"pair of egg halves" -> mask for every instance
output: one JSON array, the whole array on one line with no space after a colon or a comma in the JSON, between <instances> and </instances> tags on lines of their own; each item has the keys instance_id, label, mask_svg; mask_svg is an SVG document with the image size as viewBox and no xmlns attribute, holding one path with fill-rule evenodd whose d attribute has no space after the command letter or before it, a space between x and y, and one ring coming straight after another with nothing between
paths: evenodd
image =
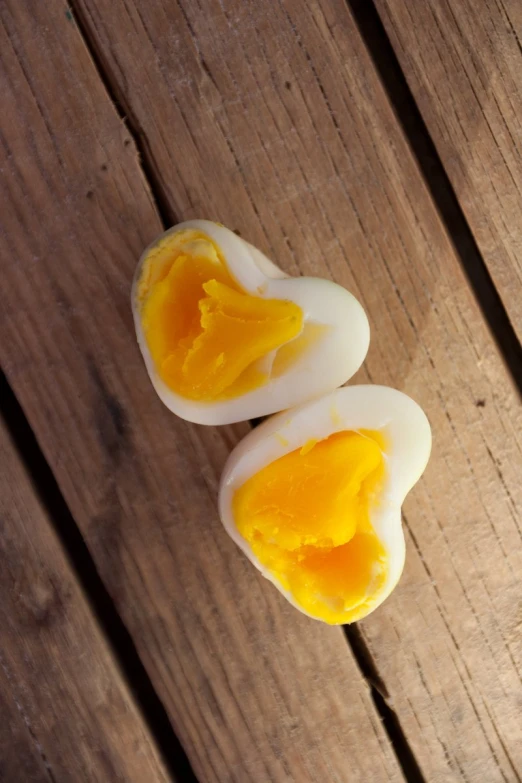
<instances>
[{"instance_id":1,"label":"pair of egg halves","mask_svg":"<svg viewBox=\"0 0 522 783\"><path fill-rule=\"evenodd\" d=\"M220 425L274 414L239 443L230 456L222 475L218 509L225 529L252 562L294 606L310 616L331 624L349 623L368 615L392 592L403 570L405 550L400 511L405 496L424 471L431 448L431 428L421 408L405 394L385 386L363 385L340 388L360 368L369 347L370 333L367 316L355 296L331 281L314 278L290 278L254 247L221 225L205 220L183 222L162 235L145 251L139 263L132 289L132 306L138 341L152 384L165 405L178 416L194 423Z\"/></svg>"}]
</instances>

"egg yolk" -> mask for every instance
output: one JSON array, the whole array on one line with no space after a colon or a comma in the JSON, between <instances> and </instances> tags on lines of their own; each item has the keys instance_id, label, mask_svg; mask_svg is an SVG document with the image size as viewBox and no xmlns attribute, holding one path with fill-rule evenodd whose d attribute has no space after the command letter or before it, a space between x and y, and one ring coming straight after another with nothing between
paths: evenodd
<instances>
[{"instance_id":1,"label":"egg yolk","mask_svg":"<svg viewBox=\"0 0 522 783\"><path fill-rule=\"evenodd\" d=\"M338 432L319 442L312 441L269 464L248 479L235 493L233 499L233 512L237 530L248 543L257 559L305 611L314 617L333 624L351 622L366 614L385 584L387 576L387 555L370 522L370 509L377 504L384 473L383 439L380 433L360 430Z\"/></svg>"},{"instance_id":2,"label":"egg yolk","mask_svg":"<svg viewBox=\"0 0 522 783\"><path fill-rule=\"evenodd\" d=\"M263 298L246 293L231 276L217 246L207 237L192 230L165 238L163 245L153 250L144 265L138 288L142 325L150 353L159 376L172 390L189 399L203 401L213 401L233 398L261 386L270 378L270 368L263 359L299 335L303 328L303 313L300 307L291 301Z\"/></svg>"}]
</instances>

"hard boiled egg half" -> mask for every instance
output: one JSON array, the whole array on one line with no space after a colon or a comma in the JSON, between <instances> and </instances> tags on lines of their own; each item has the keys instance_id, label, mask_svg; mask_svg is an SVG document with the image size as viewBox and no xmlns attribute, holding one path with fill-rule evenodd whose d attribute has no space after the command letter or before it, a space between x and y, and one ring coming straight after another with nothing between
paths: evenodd
<instances>
[{"instance_id":1,"label":"hard boiled egg half","mask_svg":"<svg viewBox=\"0 0 522 783\"><path fill-rule=\"evenodd\" d=\"M144 253L139 263L132 290L132 305L138 341L153 385L167 407L182 418L201 424L224 424L262 416L291 407L337 388L354 374L365 358L369 344L369 324L363 308L348 291L328 280L309 278L289 278L258 250L222 225L204 220L192 220L175 226L157 239Z\"/></svg>"},{"instance_id":2,"label":"hard boiled egg half","mask_svg":"<svg viewBox=\"0 0 522 783\"><path fill-rule=\"evenodd\" d=\"M367 616L389 595L398 582L404 564L405 544L401 521L401 505L427 464L431 447L431 428L421 408L405 394L390 388L374 385L346 387L295 409L273 417L251 432L233 451L223 472L219 499L220 517L229 534L253 563L293 605L311 617L333 624L349 623Z\"/></svg>"}]
</instances>

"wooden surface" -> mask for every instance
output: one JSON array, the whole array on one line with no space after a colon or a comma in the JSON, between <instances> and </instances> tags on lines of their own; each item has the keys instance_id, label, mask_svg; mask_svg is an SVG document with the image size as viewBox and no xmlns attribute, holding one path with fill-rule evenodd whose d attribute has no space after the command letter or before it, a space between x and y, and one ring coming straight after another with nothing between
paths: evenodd
<instances>
[{"instance_id":1,"label":"wooden surface","mask_svg":"<svg viewBox=\"0 0 522 783\"><path fill-rule=\"evenodd\" d=\"M218 476L225 457L244 427L216 430L188 425L169 414L151 389L135 342L129 304L129 285L140 250L161 228L130 137L106 95L75 25L67 18L61 3L15 3L2 5L2 59L7 78L4 98L9 207L1 205L9 223L2 237L2 257L17 260L5 264L7 300L2 319L2 360L98 566L201 781L329 780L379 781L400 780L400 774L384 730L340 629L323 628L295 612L248 564L224 532L215 511Z\"/></svg>"},{"instance_id":2,"label":"wooden surface","mask_svg":"<svg viewBox=\"0 0 522 783\"><path fill-rule=\"evenodd\" d=\"M482 0L479 5L471 0L446 0L437 3L409 2L405 0L375 0L402 67L486 262L518 335L522 338L522 226L520 218L522 211L522 127L521 116L522 94L522 4L516 0Z\"/></svg>"},{"instance_id":3,"label":"wooden surface","mask_svg":"<svg viewBox=\"0 0 522 783\"><path fill-rule=\"evenodd\" d=\"M82 31L59 3L13 2L2 5L7 150L6 229L1 238L7 294L1 325L0 359L200 780L311 780L344 781L419 780L400 768L342 633L301 617L247 564L222 531L216 516L217 479L227 454L249 425L206 429L179 422L162 407L149 386L134 339L128 301L131 276L141 248L162 228L146 179L167 218L209 217L223 221L275 258L289 272L331 277L350 288L365 305L372 325L372 347L358 379L391 384L408 392L426 409L434 431L434 452L428 471L405 505L408 557L404 577L392 597L360 626L384 693L427 782L520 780L522 749L518 716L521 708L520 521L521 413L519 400L347 7L341 0L322 0L305 8L294 0L280 2L80 0L75 9ZM96 55L98 74L81 42L84 35ZM120 120L99 75L128 121ZM131 131L143 156L141 168Z\"/></svg>"},{"instance_id":4,"label":"wooden surface","mask_svg":"<svg viewBox=\"0 0 522 783\"><path fill-rule=\"evenodd\" d=\"M83 19L116 95L147 141L148 160L176 216L184 218L206 213L239 230L279 260L288 272L331 276L349 287L365 304L374 331L366 366L369 378L403 388L422 404L431 419L435 436L434 454L427 475L404 507L410 533L407 569L397 594L362 627L402 725L428 780L509 779L522 762L517 715L520 706L519 577L522 564L517 509L520 514L520 412L518 402L399 129L344 2L324 0L305 11L293 2L273 4L237 2L197 4L156 0L146 4L94 0L81 6Z\"/></svg>"},{"instance_id":5,"label":"wooden surface","mask_svg":"<svg viewBox=\"0 0 522 783\"><path fill-rule=\"evenodd\" d=\"M154 743L135 706L50 523L0 418L0 563L0 617L1 637L0 660L0 778L2 782L38 783L42 781L125 781L158 783L170 780L158 756Z\"/></svg>"}]
</instances>

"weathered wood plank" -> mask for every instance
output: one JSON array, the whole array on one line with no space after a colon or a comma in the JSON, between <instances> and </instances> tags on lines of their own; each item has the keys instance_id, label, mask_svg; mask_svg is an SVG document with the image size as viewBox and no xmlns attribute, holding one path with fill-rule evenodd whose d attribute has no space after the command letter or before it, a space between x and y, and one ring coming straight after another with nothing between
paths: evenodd
<instances>
[{"instance_id":1,"label":"weathered wood plank","mask_svg":"<svg viewBox=\"0 0 522 783\"><path fill-rule=\"evenodd\" d=\"M471 0L447 0L437 3L411 3L406 0L376 0L376 4L411 88L465 213L474 235L518 335L522 339L522 177L521 137L522 91L522 5L516 0L484 0L479 5Z\"/></svg>"},{"instance_id":2,"label":"weathered wood plank","mask_svg":"<svg viewBox=\"0 0 522 783\"><path fill-rule=\"evenodd\" d=\"M151 0L145 5L134 1L80 0L81 15L116 93L140 132L158 180L178 217L208 215L240 230L292 273L330 275L351 288L367 307L374 336L366 367L367 377L405 389L426 408L434 428L434 453L428 472L405 506L408 529L408 562L402 584L390 601L364 623L364 632L410 742L428 781L515 780L522 753L519 730L521 648L520 643L519 582L522 565L520 541L520 405L367 54L343 0L325 0L305 6L293 0L277 2Z\"/></svg>"},{"instance_id":3,"label":"weathered wood plank","mask_svg":"<svg viewBox=\"0 0 522 783\"><path fill-rule=\"evenodd\" d=\"M339 629L322 628L298 614L252 570L223 531L216 512L217 481L223 461L245 427L217 429L192 427L168 414L150 388L135 341L129 303L130 283L139 253L161 228L129 134L109 101L72 19L58 0L42 3L10 0L0 7L5 166L2 213L6 222L1 237L5 291L1 320L0 357L109 589L201 781L398 781L401 775L366 688Z\"/></svg>"},{"instance_id":4,"label":"weathered wood plank","mask_svg":"<svg viewBox=\"0 0 522 783\"><path fill-rule=\"evenodd\" d=\"M4 422L0 419L0 611L1 644L0 649L0 780L4 783L32 783L36 781L132 781L138 783L170 780L150 735L130 695L110 650L80 588L50 521L36 494L7 432Z\"/></svg>"}]
</instances>

